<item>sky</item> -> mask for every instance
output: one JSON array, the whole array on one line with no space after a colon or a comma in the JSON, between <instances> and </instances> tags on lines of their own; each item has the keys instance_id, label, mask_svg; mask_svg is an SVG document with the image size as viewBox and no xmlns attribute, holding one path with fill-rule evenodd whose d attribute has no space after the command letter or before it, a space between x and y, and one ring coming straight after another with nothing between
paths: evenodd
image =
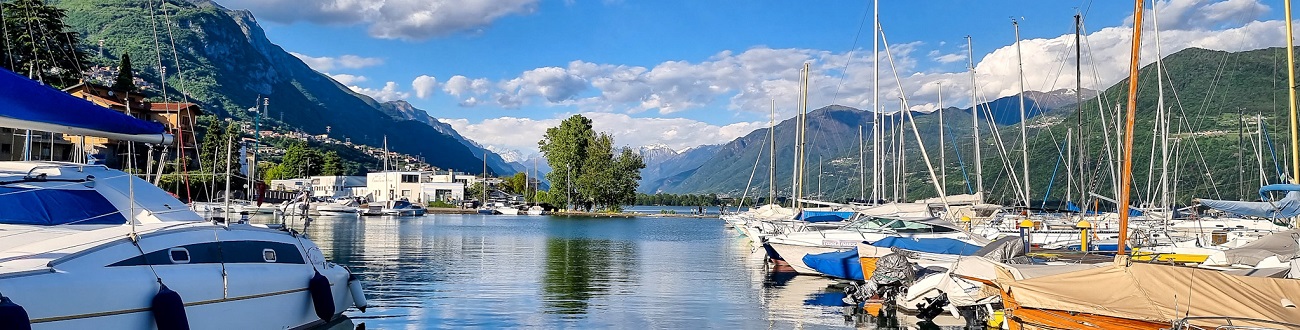
<instances>
[{"instance_id":1,"label":"sky","mask_svg":"<svg viewBox=\"0 0 1300 330\"><path fill-rule=\"evenodd\" d=\"M454 127L459 133L495 150L534 154L545 129L576 113L592 118L596 129L614 134L617 146L664 145L679 151L705 144L722 144L767 125L774 106L779 121L797 113L801 66L810 63L808 109L834 104L873 110L874 86L879 84L879 111L936 110L942 90L944 106L970 107L973 93L983 102L1019 92L1014 21L1018 21L1025 90L1047 91L1074 87L1074 14L1083 15L1083 88L1100 89L1127 77L1131 41L1133 2L1123 1L957 0L881 1L878 20L883 37L873 58L873 1L703 0L217 0L226 8L250 10L272 40L314 68L357 91L381 101L405 100ZM1246 0L1160 0L1147 3L1142 63L1190 47L1237 51L1285 45L1282 1ZM973 52L975 89L967 66Z\"/></svg>"}]
</instances>

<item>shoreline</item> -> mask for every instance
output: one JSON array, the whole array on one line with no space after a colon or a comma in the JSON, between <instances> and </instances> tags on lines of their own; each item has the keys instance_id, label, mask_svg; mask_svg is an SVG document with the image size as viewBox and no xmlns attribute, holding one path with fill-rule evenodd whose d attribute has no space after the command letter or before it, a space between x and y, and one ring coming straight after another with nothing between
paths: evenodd
<instances>
[{"instance_id":1,"label":"shoreline","mask_svg":"<svg viewBox=\"0 0 1300 330\"><path fill-rule=\"evenodd\" d=\"M682 218L705 219L715 219L721 216L717 214L707 214L703 215L691 214L674 214L664 213L660 214L650 213L625 212L617 213L595 212L571 211L559 211L547 214L553 216L578 217L609 218L633 218L637 217L658 218ZM426 213L431 214L478 214L478 209L456 208L426 208Z\"/></svg>"}]
</instances>

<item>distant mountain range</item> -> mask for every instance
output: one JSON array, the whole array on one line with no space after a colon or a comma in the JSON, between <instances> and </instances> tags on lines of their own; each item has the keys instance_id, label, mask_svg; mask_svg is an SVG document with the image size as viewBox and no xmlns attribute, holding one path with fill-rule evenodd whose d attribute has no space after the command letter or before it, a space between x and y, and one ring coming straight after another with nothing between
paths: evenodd
<instances>
[{"instance_id":1,"label":"distant mountain range","mask_svg":"<svg viewBox=\"0 0 1300 330\"><path fill-rule=\"evenodd\" d=\"M1255 192L1261 184L1277 183L1286 155L1285 82L1284 53L1280 47L1233 53L1190 48L1165 57L1166 106L1171 108L1171 167L1179 203L1186 203L1193 197L1256 200ZM1074 90L1025 93L1029 120L1030 197L1036 201L1065 198L1067 181L1072 181L1076 201L1081 180L1092 192L1114 197L1116 156L1104 150L1116 137L1115 108L1125 102L1128 84L1125 79L1101 92L1083 90L1082 113L1076 118ZM858 125L871 137L872 113L842 106L829 106L810 112L805 195L834 200L869 194L860 177L870 184L870 174L860 176ZM696 167L693 162L642 186L644 192L743 194L747 185L751 194L767 195L768 181L767 129L760 129L722 145ZM1018 97L1009 95L979 106L990 110L995 127L980 125L985 189L992 201L1013 202L1019 198L1008 172L1021 173ZM947 193L966 193L974 190L970 109L944 108L947 125L944 150L939 149L938 111L912 113L936 172L947 171ZM1156 86L1153 64L1142 68L1135 135L1135 200L1150 200L1147 176L1160 164L1152 161L1155 126ZM932 180L917 147L910 123L903 137L907 157L905 183L898 190L909 199L936 196ZM789 119L777 125L777 187L783 197L790 195L792 178L794 121ZM881 128L888 141L895 131L898 113L887 114ZM1082 148L1084 160L1072 156L1076 169L1068 169L1065 155L1077 153ZM1000 153L993 129L999 132L1005 154ZM869 139L863 157L869 161L872 155ZM889 172L896 165L888 159L884 171ZM657 167L674 166L671 160L657 163ZM1066 135L1077 135L1067 146ZM892 183L884 195L892 198ZM758 173L749 182L756 163Z\"/></svg>"},{"instance_id":2,"label":"distant mountain range","mask_svg":"<svg viewBox=\"0 0 1300 330\"><path fill-rule=\"evenodd\" d=\"M119 56L129 52L137 65L135 74L152 82L159 81L157 53L170 54L172 41L179 56L180 68L169 54L161 62L166 66L168 93L174 97L184 90L188 100L202 105L204 111L222 117L250 119L247 110L260 95L270 98L269 113L263 124L284 129L296 129L312 134L325 134L328 126L330 136L341 140L347 138L356 143L380 146L386 135L391 150L413 155L421 155L434 166L474 173L482 172L483 150L426 115L404 103L382 103L358 93L309 67L302 61L269 40L251 13L244 10L229 10L208 0L166 1L170 19L172 40L156 43L149 7L136 0L58 0L52 2L67 11L67 23L87 41L104 40L102 54L97 47L90 50L90 61L100 65L117 65ZM489 152L487 170L500 175L511 174L518 170Z\"/></svg>"}]
</instances>

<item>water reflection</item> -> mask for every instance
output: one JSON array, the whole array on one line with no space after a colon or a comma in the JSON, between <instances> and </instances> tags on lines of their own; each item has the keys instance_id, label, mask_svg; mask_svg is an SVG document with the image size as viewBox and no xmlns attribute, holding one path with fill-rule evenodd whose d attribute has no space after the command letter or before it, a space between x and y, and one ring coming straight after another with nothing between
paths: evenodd
<instances>
[{"instance_id":1,"label":"water reflection","mask_svg":"<svg viewBox=\"0 0 1300 330\"><path fill-rule=\"evenodd\" d=\"M615 284L633 282L636 256L636 246L628 241L580 239L548 238L546 242L546 260L542 284L542 290L547 313L562 314L586 314L592 297L605 295Z\"/></svg>"},{"instance_id":2,"label":"water reflection","mask_svg":"<svg viewBox=\"0 0 1300 330\"><path fill-rule=\"evenodd\" d=\"M873 328L875 320L853 319L851 309L836 305L835 280L771 272L763 261L763 252L728 230L716 219L590 219L551 217L456 215L433 215L419 218L359 217L320 217L305 231L331 260L346 266L363 279L371 305L365 314L353 309L345 313L355 325L372 329L417 329L458 327L487 328Z\"/></svg>"}]
</instances>

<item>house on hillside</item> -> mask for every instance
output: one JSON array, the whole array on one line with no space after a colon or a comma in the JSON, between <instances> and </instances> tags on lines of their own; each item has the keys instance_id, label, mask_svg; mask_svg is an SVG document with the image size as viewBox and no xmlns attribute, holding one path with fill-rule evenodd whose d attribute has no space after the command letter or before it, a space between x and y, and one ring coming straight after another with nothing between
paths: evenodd
<instances>
[{"instance_id":1,"label":"house on hillside","mask_svg":"<svg viewBox=\"0 0 1300 330\"><path fill-rule=\"evenodd\" d=\"M109 108L140 119L162 123L166 129L176 136L176 141L182 145L180 152L190 159L197 159L196 138L193 127L196 119L203 111L197 104L189 103L151 102L145 99L145 95L138 93L128 93L115 91L108 87L92 83L83 82L64 89L68 93L104 107ZM121 168L126 165L120 157L126 154L127 142L98 137L64 135L60 137L70 145L80 146L80 151L110 167ZM148 164L147 152L136 152L135 164ZM178 152L174 146L169 152L170 159L175 159ZM137 150L147 150L143 144L136 144Z\"/></svg>"}]
</instances>

